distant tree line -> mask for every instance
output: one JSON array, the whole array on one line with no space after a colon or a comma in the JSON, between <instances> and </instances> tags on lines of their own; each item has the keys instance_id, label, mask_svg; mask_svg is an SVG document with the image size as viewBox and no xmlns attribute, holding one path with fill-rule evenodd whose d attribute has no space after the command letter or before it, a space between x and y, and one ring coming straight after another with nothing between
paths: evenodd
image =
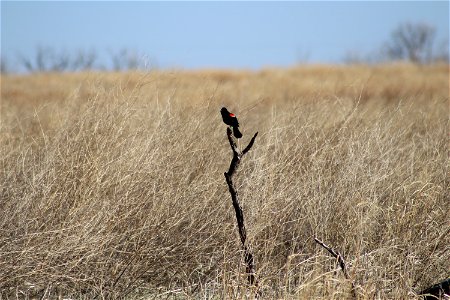
<instances>
[{"instance_id":1,"label":"distant tree line","mask_svg":"<svg viewBox=\"0 0 450 300\"><path fill-rule=\"evenodd\" d=\"M125 49L121 49L117 51L109 51L109 62L100 62L98 53L94 50L80 50L73 52L69 52L66 50L57 51L50 47L37 46L33 56L29 57L19 54L17 54L15 68L13 69L8 59L1 57L0 69L2 73L6 73L15 71L19 68L29 73L42 72L71 72L91 70L112 70L116 71L133 70L147 70L157 68L156 63L134 50Z\"/></svg>"},{"instance_id":2,"label":"distant tree line","mask_svg":"<svg viewBox=\"0 0 450 300\"><path fill-rule=\"evenodd\" d=\"M88 70L113 70L117 71L132 70L147 70L156 68L156 64L136 51L124 49L115 52L109 51L110 64L99 63L99 57L96 51L92 50L79 50L73 53L70 53L64 50L58 52L49 47L37 46L34 56L29 57L19 54L14 69L10 64L9 60L2 56L0 62L0 69L1 73L16 71L18 67L28 72L68 72ZM389 39L377 50L372 53L363 55L357 51L349 52L344 55L343 60L346 63L376 63L394 61L407 61L419 64L427 64L437 62L444 62L449 63L449 42L448 38L436 46L436 28L426 23L404 23L399 25L392 31Z\"/></svg>"}]
</instances>

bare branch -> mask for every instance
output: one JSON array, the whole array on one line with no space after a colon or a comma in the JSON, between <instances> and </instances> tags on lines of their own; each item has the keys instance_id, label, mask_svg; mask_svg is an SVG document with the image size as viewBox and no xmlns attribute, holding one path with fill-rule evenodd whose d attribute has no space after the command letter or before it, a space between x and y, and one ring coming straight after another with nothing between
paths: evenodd
<instances>
[{"instance_id":1,"label":"bare branch","mask_svg":"<svg viewBox=\"0 0 450 300\"><path fill-rule=\"evenodd\" d=\"M258 132L254 135L250 142L244 150L243 152L240 152L233 138L232 134L232 130L228 127L227 130L227 134L230 145L231 148L233 152L233 156L228 172L228 176L232 177L234 173L237 169L243 156L250 150L254 143Z\"/></svg>"},{"instance_id":2,"label":"bare branch","mask_svg":"<svg viewBox=\"0 0 450 300\"><path fill-rule=\"evenodd\" d=\"M329 252L332 256L336 258L344 274L344 277L349 280L350 279L348 274L347 269L346 263L343 257L340 253L340 252L335 250L324 243L320 240L316 238L314 238L315 241ZM352 279L351 284L351 289L352 297L357 300L357 296L356 294L354 281Z\"/></svg>"},{"instance_id":3,"label":"bare branch","mask_svg":"<svg viewBox=\"0 0 450 300\"><path fill-rule=\"evenodd\" d=\"M254 286L258 287L258 282L256 278L256 273L253 254L248 244L243 212L241 205L240 207L238 193L234 184L232 178L240 163L243 156L250 150L254 143L258 133L255 134L243 152L240 152L233 138L231 129L227 127L227 135L231 149L233 153L233 157L228 172L223 173L227 183L232 200L232 202L235 212L239 234L244 253L244 259L246 266L246 271L249 283ZM257 291L257 296L259 295L259 291Z\"/></svg>"},{"instance_id":4,"label":"bare branch","mask_svg":"<svg viewBox=\"0 0 450 300\"><path fill-rule=\"evenodd\" d=\"M423 23L414 24L410 23L404 23L406 24L401 24L391 33L391 40L387 43L385 47L387 57L391 59L405 59L415 63L429 63L432 59L432 50L436 31L434 27Z\"/></svg>"},{"instance_id":5,"label":"bare branch","mask_svg":"<svg viewBox=\"0 0 450 300\"><path fill-rule=\"evenodd\" d=\"M255 133L255 134L248 145L243 151L242 153L243 155L247 153L251 148L253 145L258 134L258 132Z\"/></svg>"},{"instance_id":6,"label":"bare branch","mask_svg":"<svg viewBox=\"0 0 450 300\"><path fill-rule=\"evenodd\" d=\"M420 295L424 296L423 300L440 299L446 295L450 295L450 278L448 278L444 280L425 289L418 293Z\"/></svg>"},{"instance_id":7,"label":"bare branch","mask_svg":"<svg viewBox=\"0 0 450 300\"><path fill-rule=\"evenodd\" d=\"M233 152L233 154L237 154L238 153L238 149L236 144L233 138L232 137L232 131L230 127L227 127L227 135L230 145L231 148Z\"/></svg>"},{"instance_id":8,"label":"bare branch","mask_svg":"<svg viewBox=\"0 0 450 300\"><path fill-rule=\"evenodd\" d=\"M347 274L346 264L341 254L325 244L323 242L316 238L314 238L314 240L328 251L331 255L337 259L340 266L343 272L346 279L349 279L348 272Z\"/></svg>"},{"instance_id":9,"label":"bare branch","mask_svg":"<svg viewBox=\"0 0 450 300\"><path fill-rule=\"evenodd\" d=\"M7 60L6 57L2 56L0 58L0 73L3 74L7 74L9 71L9 65Z\"/></svg>"}]
</instances>

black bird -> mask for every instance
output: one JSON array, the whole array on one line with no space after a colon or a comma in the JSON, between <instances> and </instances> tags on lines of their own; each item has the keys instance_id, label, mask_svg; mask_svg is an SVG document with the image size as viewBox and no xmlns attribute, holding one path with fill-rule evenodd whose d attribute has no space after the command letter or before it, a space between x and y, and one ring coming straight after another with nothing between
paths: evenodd
<instances>
[{"instance_id":1,"label":"black bird","mask_svg":"<svg viewBox=\"0 0 450 300\"><path fill-rule=\"evenodd\" d=\"M224 106L220 111L222 116L224 124L231 126L232 127L234 136L239 139L240 138L242 137L242 134L239 130L239 123L236 116L232 113L228 111Z\"/></svg>"}]
</instances>

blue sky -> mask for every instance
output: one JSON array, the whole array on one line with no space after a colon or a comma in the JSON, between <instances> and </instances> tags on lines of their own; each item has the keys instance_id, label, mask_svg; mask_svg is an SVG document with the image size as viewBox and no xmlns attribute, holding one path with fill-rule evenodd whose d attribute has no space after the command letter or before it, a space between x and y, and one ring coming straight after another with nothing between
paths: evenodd
<instances>
[{"instance_id":1,"label":"blue sky","mask_svg":"<svg viewBox=\"0 0 450 300\"><path fill-rule=\"evenodd\" d=\"M37 2L1 1L1 54L11 62L15 61L18 53L24 56L32 56L38 45L51 47L57 50L74 51L80 49L95 49L106 65L111 53L123 48L137 51L141 55L157 62L159 67L202 68L261 68L267 66L288 66L304 60L314 63L339 63L348 51L364 54L373 51L389 38L390 32L401 22L425 22L436 27L438 42L449 38L449 2L418 1L414 2L398 1L353 1L265 2L129 2L109 1Z\"/></svg>"}]
</instances>

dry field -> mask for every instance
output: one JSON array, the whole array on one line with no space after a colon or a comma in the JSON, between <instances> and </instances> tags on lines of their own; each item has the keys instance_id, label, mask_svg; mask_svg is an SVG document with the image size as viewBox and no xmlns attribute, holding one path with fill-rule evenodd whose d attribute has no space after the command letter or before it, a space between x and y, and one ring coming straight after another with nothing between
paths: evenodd
<instances>
[{"instance_id":1,"label":"dry field","mask_svg":"<svg viewBox=\"0 0 450 300\"><path fill-rule=\"evenodd\" d=\"M353 280L358 299L416 299L415 292L449 277L450 260L448 112L449 104L449 69L448 65L418 66L400 64L388 66L309 66L258 71L158 71L147 73L105 73L43 74L1 77L0 162L0 298L147 299L244 299L252 295L247 283L233 207L223 173L229 168L231 152L219 111L223 105L238 115L244 136L239 143L243 148L257 130L259 134L252 149L244 158L235 178L255 259L262 299L345 299L351 297L350 287ZM345 279L335 259L314 241L315 236L342 253L348 264L349 280Z\"/></svg>"}]
</instances>

